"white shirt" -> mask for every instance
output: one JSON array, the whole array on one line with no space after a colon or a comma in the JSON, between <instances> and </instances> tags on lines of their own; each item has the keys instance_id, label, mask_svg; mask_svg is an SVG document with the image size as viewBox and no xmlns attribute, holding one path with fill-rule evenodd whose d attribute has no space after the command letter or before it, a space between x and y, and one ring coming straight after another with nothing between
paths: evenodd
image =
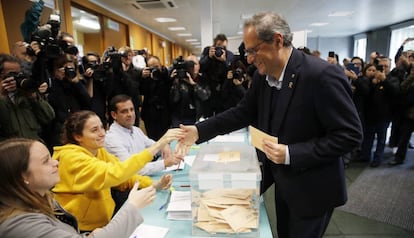
<instances>
[{"instance_id":1,"label":"white shirt","mask_svg":"<svg viewBox=\"0 0 414 238\"><path fill-rule=\"evenodd\" d=\"M115 121L110 127L106 134L105 141L105 146L108 151L109 152L117 156L121 161L125 161L133 154L138 153L155 143L155 141L149 138L144 134L140 128L134 126L130 129L124 127L120 125ZM152 162L148 162L137 174L144 175L150 175L165 169L164 161L162 159Z\"/></svg>"}]
</instances>

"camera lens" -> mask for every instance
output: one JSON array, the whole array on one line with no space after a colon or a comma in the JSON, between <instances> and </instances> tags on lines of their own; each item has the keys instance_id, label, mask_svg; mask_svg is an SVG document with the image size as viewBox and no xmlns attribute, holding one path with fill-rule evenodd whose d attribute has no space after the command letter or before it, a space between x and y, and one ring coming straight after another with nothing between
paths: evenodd
<instances>
[{"instance_id":1,"label":"camera lens","mask_svg":"<svg viewBox=\"0 0 414 238\"><path fill-rule=\"evenodd\" d=\"M221 57L223 54L223 50L222 52L223 48L219 46L218 46L216 47L215 48L215 56L217 57Z\"/></svg>"}]
</instances>

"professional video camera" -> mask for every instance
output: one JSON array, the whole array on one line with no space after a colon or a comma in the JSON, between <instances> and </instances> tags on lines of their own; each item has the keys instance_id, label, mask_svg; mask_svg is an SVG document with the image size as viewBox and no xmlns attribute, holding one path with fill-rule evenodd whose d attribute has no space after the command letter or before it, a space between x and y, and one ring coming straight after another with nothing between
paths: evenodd
<instances>
[{"instance_id":1,"label":"professional video camera","mask_svg":"<svg viewBox=\"0 0 414 238\"><path fill-rule=\"evenodd\" d=\"M193 68L194 68L194 62L192 61L185 61L183 58L183 56L179 56L178 58L174 60L173 65L173 69L175 69L177 73L177 77L180 79L187 78L187 77L186 73Z\"/></svg>"},{"instance_id":2,"label":"professional video camera","mask_svg":"<svg viewBox=\"0 0 414 238\"><path fill-rule=\"evenodd\" d=\"M106 61L100 64L99 64L95 62L83 62L83 66L79 68L83 68L82 73L81 71L82 74L86 72L87 69L91 68L93 71L92 77L95 81L104 82L107 78L107 74L111 69L112 65L111 62L106 62Z\"/></svg>"},{"instance_id":3,"label":"professional video camera","mask_svg":"<svg viewBox=\"0 0 414 238\"><path fill-rule=\"evenodd\" d=\"M121 57L127 57L127 54L123 52L119 52L114 46L110 46L112 47L107 48L104 53L104 63L103 61L102 66L104 69L108 69L112 68L113 70L113 72L120 72L122 68L122 64ZM109 62L108 60L109 58Z\"/></svg>"},{"instance_id":4,"label":"professional video camera","mask_svg":"<svg viewBox=\"0 0 414 238\"><path fill-rule=\"evenodd\" d=\"M58 38L58 34L60 29L60 16L56 14L51 14L48 23L40 27L36 31L32 33L31 41L35 41L39 43L41 51L45 53L46 57L51 58L56 58L64 53L75 55L79 52L76 46L70 45L65 41ZM35 54L33 50L29 45L27 51L31 55Z\"/></svg>"}]
</instances>

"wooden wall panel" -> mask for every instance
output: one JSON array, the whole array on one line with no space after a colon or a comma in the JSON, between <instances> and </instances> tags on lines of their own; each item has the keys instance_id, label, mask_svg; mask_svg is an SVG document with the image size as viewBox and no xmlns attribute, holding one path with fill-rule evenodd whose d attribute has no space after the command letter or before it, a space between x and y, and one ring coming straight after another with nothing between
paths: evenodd
<instances>
[{"instance_id":1,"label":"wooden wall panel","mask_svg":"<svg viewBox=\"0 0 414 238\"><path fill-rule=\"evenodd\" d=\"M93 52L95 52L102 56L104 47L101 42L101 33L85 33L83 34L84 46L84 53Z\"/></svg>"},{"instance_id":2,"label":"wooden wall panel","mask_svg":"<svg viewBox=\"0 0 414 238\"><path fill-rule=\"evenodd\" d=\"M0 52L3 53L10 53L9 43L7 37L7 33L6 26L4 21L0 21ZM0 3L0 19L4 19L3 8L1 0Z\"/></svg>"},{"instance_id":3,"label":"wooden wall panel","mask_svg":"<svg viewBox=\"0 0 414 238\"><path fill-rule=\"evenodd\" d=\"M127 37L128 31L127 25L120 22L115 21L115 20L104 17L104 23L103 28L104 32L104 47L105 49L111 46L115 46L117 49L123 46L128 46L129 44ZM108 20L111 21L117 22L119 25L119 29L117 30L110 29L108 26Z\"/></svg>"}]
</instances>

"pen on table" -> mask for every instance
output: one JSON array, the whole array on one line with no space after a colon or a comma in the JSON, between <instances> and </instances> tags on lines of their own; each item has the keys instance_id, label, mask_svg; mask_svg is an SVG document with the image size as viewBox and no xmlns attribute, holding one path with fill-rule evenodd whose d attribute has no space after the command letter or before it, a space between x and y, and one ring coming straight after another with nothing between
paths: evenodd
<instances>
[{"instance_id":1,"label":"pen on table","mask_svg":"<svg viewBox=\"0 0 414 238\"><path fill-rule=\"evenodd\" d=\"M173 191L175 190L174 187L171 186L169 190L169 193L165 203L164 204L160 206L159 210L161 210L165 208L168 204L169 202Z\"/></svg>"},{"instance_id":2,"label":"pen on table","mask_svg":"<svg viewBox=\"0 0 414 238\"><path fill-rule=\"evenodd\" d=\"M191 185L187 184L185 185L180 185L180 187L184 188L191 187Z\"/></svg>"}]
</instances>

